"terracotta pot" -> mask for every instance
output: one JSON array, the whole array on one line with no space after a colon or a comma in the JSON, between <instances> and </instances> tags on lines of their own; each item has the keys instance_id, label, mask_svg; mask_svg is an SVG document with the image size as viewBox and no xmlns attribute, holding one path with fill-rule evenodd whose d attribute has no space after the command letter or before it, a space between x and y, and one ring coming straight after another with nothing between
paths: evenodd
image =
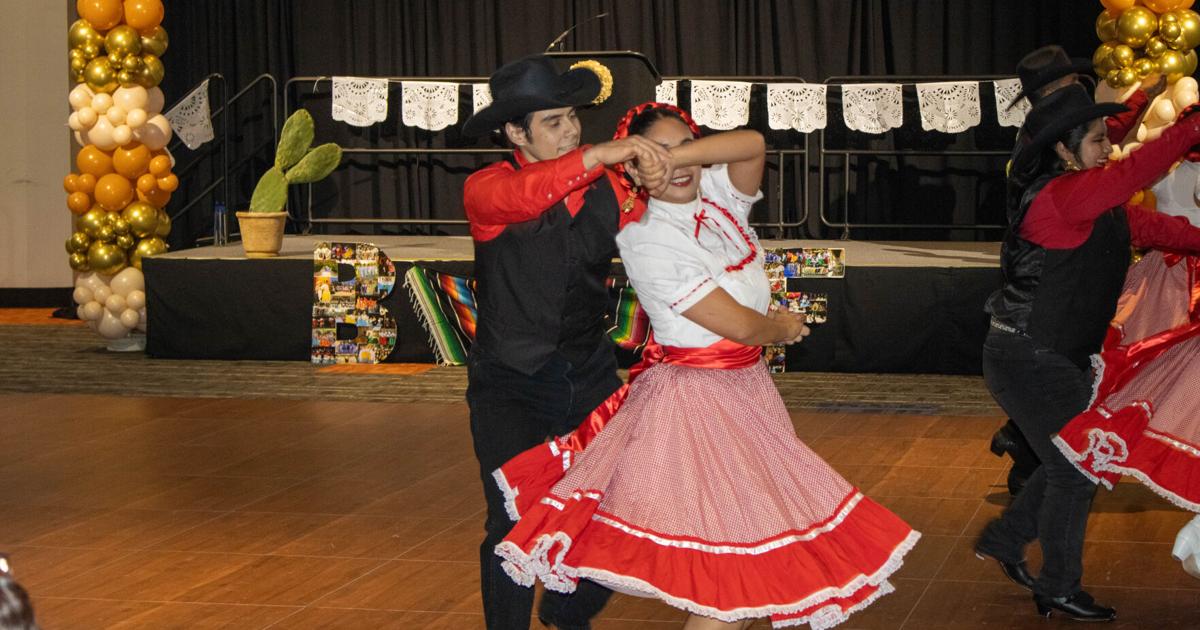
<instances>
[{"instance_id":1,"label":"terracotta pot","mask_svg":"<svg viewBox=\"0 0 1200 630\"><path fill-rule=\"evenodd\" d=\"M277 256L281 248L287 215L286 211L273 213L253 212L237 212L236 216L239 224L244 252L247 258L263 258Z\"/></svg>"}]
</instances>

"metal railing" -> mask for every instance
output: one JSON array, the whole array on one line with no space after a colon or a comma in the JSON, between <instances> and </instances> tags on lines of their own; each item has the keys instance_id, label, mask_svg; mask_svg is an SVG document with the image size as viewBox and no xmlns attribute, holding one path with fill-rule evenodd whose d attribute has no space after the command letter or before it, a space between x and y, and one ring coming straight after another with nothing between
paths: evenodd
<instances>
[{"instance_id":1,"label":"metal railing","mask_svg":"<svg viewBox=\"0 0 1200 630\"><path fill-rule=\"evenodd\" d=\"M209 100L220 104L210 115L211 120L221 119L220 146L220 175L211 182L171 216L172 222L185 215L202 202L212 197L217 189L221 188L221 199L213 199L213 206L218 201L229 207L231 203L230 182L233 173L238 172L251 158L245 156L232 168L229 163L230 139L229 119L232 112L230 108L257 86L261 84L269 84L270 112L272 124L272 151L279 135L278 81L269 73L260 74L232 96L227 96L227 82L221 73L212 73L205 78L211 88L214 84L219 86L219 98ZM227 222L214 222L214 232L212 236L202 236L195 239L196 244L211 242L215 245L227 244L230 234ZM207 154L198 156L176 171L181 179L213 157L211 149ZM182 142L177 139L171 145L177 149ZM198 82L187 94L200 86Z\"/></svg>"},{"instance_id":2,"label":"metal railing","mask_svg":"<svg viewBox=\"0 0 1200 630\"><path fill-rule=\"evenodd\" d=\"M878 149L829 148L826 143L827 129L822 129L818 136L818 205L820 222L827 227L842 228L842 240L849 239L851 228L926 229L950 229L965 230L1006 229L1006 225L992 224L912 224L890 223L851 223L850 218L850 178L852 158L857 156L880 157L1007 157L1011 151L978 149L958 150ZM945 76L899 75L861 76L836 76L828 78L823 82L827 85L842 85L848 83L901 83L972 81L984 82L1013 78L1009 75ZM842 156L842 222L832 221L826 214L826 156ZM894 130L884 133L891 134Z\"/></svg>"}]
</instances>

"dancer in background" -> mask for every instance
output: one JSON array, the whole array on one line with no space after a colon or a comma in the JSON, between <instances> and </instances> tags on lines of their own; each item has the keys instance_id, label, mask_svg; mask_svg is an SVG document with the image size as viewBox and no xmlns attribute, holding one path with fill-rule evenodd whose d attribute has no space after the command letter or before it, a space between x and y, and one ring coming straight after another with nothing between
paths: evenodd
<instances>
[{"instance_id":1,"label":"dancer in background","mask_svg":"<svg viewBox=\"0 0 1200 630\"><path fill-rule=\"evenodd\" d=\"M655 598L691 613L685 629L746 627L754 618L771 617L776 626L810 624L814 628L832 627L893 589L888 579L920 536L904 522L850 485L796 437L791 420L761 358L762 344L798 342L808 331L800 316L771 308L761 246L747 218L758 198L766 152L760 133L735 131L703 138L689 116L673 106L649 103L630 110L620 127L617 138L643 136L671 151L671 187L650 199L645 216L618 235L622 262L654 329L654 339L631 374L630 384L598 410L575 434L522 454L495 475L520 522L496 550L513 579L525 585L540 579L548 589L570 593L586 578L618 590ZM642 173L639 165L628 167L634 177Z\"/></svg>"},{"instance_id":2,"label":"dancer in background","mask_svg":"<svg viewBox=\"0 0 1200 630\"><path fill-rule=\"evenodd\" d=\"M1009 230L1002 249L1003 288L992 295L986 306L993 319L984 347L983 370L988 388L1043 462L1001 517L987 526L976 546L977 554L997 560L1008 577L1032 591L1039 615L1059 611L1078 620L1111 620L1116 611L1097 603L1081 586L1083 539L1095 485L1052 445L1051 437L1087 406L1092 393L1089 356L1099 351L1114 312L1129 262L1129 244L1189 251L1200 249L1200 231L1181 219L1122 205L1136 192L1154 181L1200 140L1200 115L1191 114L1128 157L1105 168L1111 148L1103 118L1127 109L1119 104L1096 104L1082 86L1067 86L1044 98L1029 112L1021 132L1028 140L1016 152L1009 181L1008 200ZM1024 547L1035 539L1041 543L1044 567L1035 581L1024 566Z\"/></svg>"}]
</instances>

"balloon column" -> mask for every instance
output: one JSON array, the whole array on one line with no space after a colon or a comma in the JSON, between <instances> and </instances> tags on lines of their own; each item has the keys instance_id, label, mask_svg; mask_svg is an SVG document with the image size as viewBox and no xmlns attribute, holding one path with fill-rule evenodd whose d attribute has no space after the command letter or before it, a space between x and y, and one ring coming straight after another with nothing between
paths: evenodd
<instances>
[{"instance_id":1,"label":"balloon column","mask_svg":"<svg viewBox=\"0 0 1200 630\"><path fill-rule=\"evenodd\" d=\"M1197 55L1194 49L1200 44L1200 15L1190 9L1195 0L1100 0L1105 8L1096 20L1096 33L1102 42L1094 53L1092 61L1097 74L1115 89L1129 87L1152 75L1159 74L1167 75L1169 84L1192 74L1197 70Z\"/></svg>"},{"instance_id":2,"label":"balloon column","mask_svg":"<svg viewBox=\"0 0 1200 630\"><path fill-rule=\"evenodd\" d=\"M78 19L68 31L70 77L76 85L67 96L72 110L67 123L81 147L75 159L77 170L64 178L68 209L75 215L73 232L65 244L71 268L78 272L75 294L80 316L107 339L121 338L134 328L145 328L141 258L164 252L171 222L164 208L179 183L166 147L173 133L162 111L165 99L159 86L165 72L160 58L168 46L167 34L160 25L164 15L162 0L77 0Z\"/></svg>"}]
</instances>

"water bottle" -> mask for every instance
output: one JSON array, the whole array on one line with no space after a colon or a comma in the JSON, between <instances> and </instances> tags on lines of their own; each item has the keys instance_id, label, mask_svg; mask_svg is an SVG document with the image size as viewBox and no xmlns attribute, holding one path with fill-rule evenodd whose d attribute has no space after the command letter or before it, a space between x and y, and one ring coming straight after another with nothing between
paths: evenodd
<instances>
[{"instance_id":1,"label":"water bottle","mask_svg":"<svg viewBox=\"0 0 1200 630\"><path fill-rule=\"evenodd\" d=\"M225 206L222 202L218 201L214 203L213 223L214 237L214 245L221 246L228 244L227 214Z\"/></svg>"}]
</instances>

